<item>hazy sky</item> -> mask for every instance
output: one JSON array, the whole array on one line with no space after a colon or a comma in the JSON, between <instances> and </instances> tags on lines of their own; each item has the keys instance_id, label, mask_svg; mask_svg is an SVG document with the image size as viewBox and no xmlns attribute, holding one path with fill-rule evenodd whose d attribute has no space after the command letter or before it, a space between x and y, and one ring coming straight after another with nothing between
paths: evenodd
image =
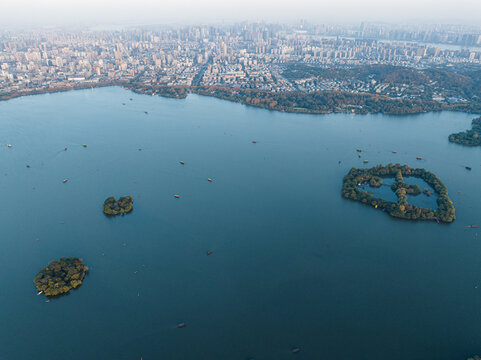
<instances>
[{"instance_id":1,"label":"hazy sky","mask_svg":"<svg viewBox=\"0 0 481 360\"><path fill-rule=\"evenodd\" d=\"M228 22L247 20L251 21L262 20L271 22L294 21L301 19L319 23L339 23L369 21L396 22L462 23L478 25L481 23L481 0L288 0L145 0L0 0L0 26L22 25L57 25L89 23L112 24L142 24Z\"/></svg>"}]
</instances>

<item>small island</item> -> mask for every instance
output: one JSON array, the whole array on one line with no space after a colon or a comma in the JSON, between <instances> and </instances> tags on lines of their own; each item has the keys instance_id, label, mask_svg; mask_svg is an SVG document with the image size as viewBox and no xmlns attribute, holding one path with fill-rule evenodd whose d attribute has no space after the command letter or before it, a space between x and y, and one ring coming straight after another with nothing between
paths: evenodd
<instances>
[{"instance_id":1,"label":"small island","mask_svg":"<svg viewBox=\"0 0 481 360\"><path fill-rule=\"evenodd\" d=\"M82 259L73 257L61 257L60 260L51 261L48 266L41 269L34 279L35 286L39 292L43 292L47 297L60 295L68 293L72 289L76 288L80 286L89 268L84 264Z\"/></svg>"},{"instance_id":2,"label":"small island","mask_svg":"<svg viewBox=\"0 0 481 360\"><path fill-rule=\"evenodd\" d=\"M481 146L481 117L472 120L472 126L471 130L469 130L462 132L451 134L449 137L449 141L455 143L467 146Z\"/></svg>"},{"instance_id":3,"label":"small island","mask_svg":"<svg viewBox=\"0 0 481 360\"><path fill-rule=\"evenodd\" d=\"M394 217L412 220L433 220L438 222L451 223L455 218L455 209L452 202L448 196L448 189L435 174L424 169L412 169L406 165L394 164L389 164L385 166L380 165L367 169L352 168L344 178L342 190L342 196L348 199L354 200L381 210ZM407 195L416 196L423 192L418 185L411 185L404 182L404 177L413 177L422 179L433 188L438 197L437 199L438 209L422 208L408 203ZM395 182L392 184L391 188L398 198L398 202L388 201L375 197L367 192L360 189L361 186L377 187L381 186L382 178L395 178Z\"/></svg>"},{"instance_id":4,"label":"small island","mask_svg":"<svg viewBox=\"0 0 481 360\"><path fill-rule=\"evenodd\" d=\"M121 196L117 202L114 197L110 197L106 199L103 205L103 211L106 215L110 215L112 216L131 212L133 208L133 201L132 196L123 196L122 198Z\"/></svg>"}]
</instances>

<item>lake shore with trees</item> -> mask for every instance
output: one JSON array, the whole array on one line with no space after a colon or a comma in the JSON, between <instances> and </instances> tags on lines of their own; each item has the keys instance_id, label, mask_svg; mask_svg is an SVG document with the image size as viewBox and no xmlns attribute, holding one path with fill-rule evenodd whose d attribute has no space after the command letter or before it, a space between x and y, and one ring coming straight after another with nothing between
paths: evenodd
<instances>
[{"instance_id":1,"label":"lake shore with trees","mask_svg":"<svg viewBox=\"0 0 481 360\"><path fill-rule=\"evenodd\" d=\"M456 133L449 135L449 141L455 143L467 146L481 146L481 117L472 120L472 128L463 132Z\"/></svg>"}]
</instances>

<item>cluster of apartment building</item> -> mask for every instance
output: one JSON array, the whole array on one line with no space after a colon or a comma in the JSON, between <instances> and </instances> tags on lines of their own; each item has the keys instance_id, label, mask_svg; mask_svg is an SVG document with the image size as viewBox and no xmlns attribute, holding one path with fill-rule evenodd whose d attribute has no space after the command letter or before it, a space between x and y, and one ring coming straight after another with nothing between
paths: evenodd
<instances>
[{"instance_id":1,"label":"cluster of apartment building","mask_svg":"<svg viewBox=\"0 0 481 360\"><path fill-rule=\"evenodd\" d=\"M273 91L308 90L312 88L286 79L282 76L283 64L296 63L316 64L324 67L353 66L367 64L385 64L418 67L447 64L481 64L481 48L465 49L456 49L412 42L386 41L326 35L316 28L298 25L239 24L227 26L200 26L166 27L118 30L114 31L70 30L6 31L0 32L0 93L45 90L77 84L91 84L130 80L147 84L225 86L264 89ZM320 88L330 88L328 82Z\"/></svg>"}]
</instances>

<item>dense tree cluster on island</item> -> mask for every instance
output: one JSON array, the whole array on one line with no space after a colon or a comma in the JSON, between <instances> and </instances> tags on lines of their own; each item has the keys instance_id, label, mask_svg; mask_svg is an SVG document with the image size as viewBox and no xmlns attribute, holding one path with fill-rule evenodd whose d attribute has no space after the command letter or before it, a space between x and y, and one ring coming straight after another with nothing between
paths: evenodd
<instances>
[{"instance_id":1,"label":"dense tree cluster on island","mask_svg":"<svg viewBox=\"0 0 481 360\"><path fill-rule=\"evenodd\" d=\"M455 218L455 209L452 202L448 196L448 189L435 174L424 169L412 169L406 165L394 164L389 164L385 166L379 165L369 169L364 169L352 168L344 178L343 182L342 193L343 197L361 202L365 204L384 211L394 217L413 220L434 220L447 223L451 223ZM421 194L421 189L416 185L412 186L403 181L403 177L412 177L419 178L425 181L428 185L432 187L438 196L437 201L438 209L422 208L408 203L407 195L415 196ZM375 197L362 190L360 186L370 184L373 177L388 178L395 178L396 180L391 187L398 197L398 202L389 201ZM380 183L375 179L374 184Z\"/></svg>"},{"instance_id":2,"label":"dense tree cluster on island","mask_svg":"<svg viewBox=\"0 0 481 360\"><path fill-rule=\"evenodd\" d=\"M451 142L468 146L481 146L481 117L472 120L472 129L462 132L451 134L449 137L449 141Z\"/></svg>"},{"instance_id":3,"label":"dense tree cluster on island","mask_svg":"<svg viewBox=\"0 0 481 360\"><path fill-rule=\"evenodd\" d=\"M34 282L38 291L42 292L47 296L55 296L68 293L72 289L80 286L89 268L84 264L82 259L73 257L63 257L58 260L52 261L38 273L34 279Z\"/></svg>"},{"instance_id":4,"label":"dense tree cluster on island","mask_svg":"<svg viewBox=\"0 0 481 360\"><path fill-rule=\"evenodd\" d=\"M120 199L116 201L114 197L110 197L106 199L103 205L103 212L107 215L117 215L131 212L133 208L133 201L132 196L125 196L118 198Z\"/></svg>"}]
</instances>

